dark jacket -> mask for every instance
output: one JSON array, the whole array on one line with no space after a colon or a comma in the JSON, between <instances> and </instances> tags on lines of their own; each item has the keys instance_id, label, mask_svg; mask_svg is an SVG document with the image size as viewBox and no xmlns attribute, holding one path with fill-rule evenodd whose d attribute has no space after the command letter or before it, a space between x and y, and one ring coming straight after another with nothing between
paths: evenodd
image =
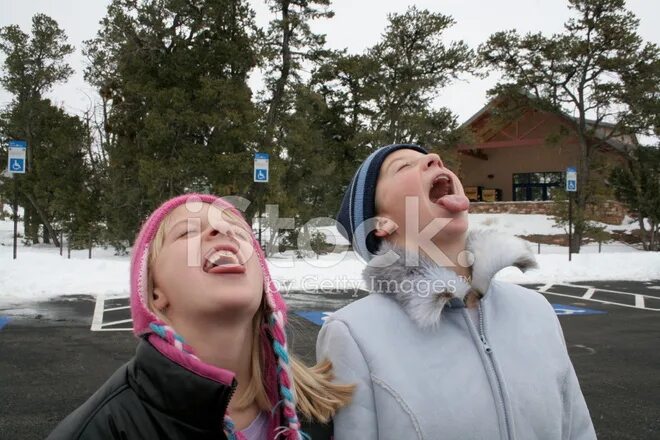
<instances>
[{"instance_id":1,"label":"dark jacket","mask_svg":"<svg viewBox=\"0 0 660 440\"><path fill-rule=\"evenodd\" d=\"M222 422L236 383L228 386L196 374L168 359L143 339L138 345L135 357L117 370L104 385L81 406L64 419L49 436L46 440L102 440L106 439L127 440L207 440L222 440L227 438L222 429ZM303 423L303 430L315 440L332 439L332 424Z\"/></svg>"}]
</instances>

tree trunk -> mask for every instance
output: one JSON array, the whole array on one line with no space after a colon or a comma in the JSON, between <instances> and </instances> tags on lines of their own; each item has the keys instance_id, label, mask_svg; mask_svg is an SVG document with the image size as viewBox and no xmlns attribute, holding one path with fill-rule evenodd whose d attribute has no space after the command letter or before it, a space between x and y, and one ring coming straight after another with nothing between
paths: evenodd
<instances>
[{"instance_id":1,"label":"tree trunk","mask_svg":"<svg viewBox=\"0 0 660 440\"><path fill-rule=\"evenodd\" d=\"M266 117L265 136L265 145L269 145L273 142L275 125L278 119L280 109L283 100L285 89L290 73L292 56L290 46L290 40L292 35L291 22L289 18L289 9L290 1L282 1L282 49L282 66L280 70L280 76L276 81L269 109Z\"/></svg>"},{"instance_id":2,"label":"tree trunk","mask_svg":"<svg viewBox=\"0 0 660 440\"><path fill-rule=\"evenodd\" d=\"M640 236L644 250L647 251L651 250L649 241L647 239L647 232L645 226L644 220L644 216L641 212L639 213L638 214L638 219L640 227Z\"/></svg>"},{"instance_id":3,"label":"tree trunk","mask_svg":"<svg viewBox=\"0 0 660 440\"><path fill-rule=\"evenodd\" d=\"M586 208L588 204L589 195L590 169L590 147L583 131L578 128L578 135L580 147L580 155L578 167L578 190L576 193L576 204L574 213L576 218L575 225L575 229L573 235L573 252L579 254L584 233L586 221ZM584 129L583 124L580 127Z\"/></svg>"},{"instance_id":4,"label":"tree trunk","mask_svg":"<svg viewBox=\"0 0 660 440\"><path fill-rule=\"evenodd\" d=\"M41 220L41 221L44 226L44 228L48 230L48 234L53 238L54 245L59 248L59 242L56 234L45 213L38 205L35 200L30 193L26 191L22 191L25 196L32 205Z\"/></svg>"},{"instance_id":5,"label":"tree trunk","mask_svg":"<svg viewBox=\"0 0 660 440\"><path fill-rule=\"evenodd\" d=\"M46 244L50 244L50 238L49 229L45 227L44 226L43 233L43 243Z\"/></svg>"},{"instance_id":6,"label":"tree trunk","mask_svg":"<svg viewBox=\"0 0 660 440\"><path fill-rule=\"evenodd\" d=\"M39 228L39 223L36 218L34 214L34 210L32 206L25 204L24 207L24 214L23 218L24 224L24 236L26 240L35 244L39 244L39 236L38 232Z\"/></svg>"}]
</instances>

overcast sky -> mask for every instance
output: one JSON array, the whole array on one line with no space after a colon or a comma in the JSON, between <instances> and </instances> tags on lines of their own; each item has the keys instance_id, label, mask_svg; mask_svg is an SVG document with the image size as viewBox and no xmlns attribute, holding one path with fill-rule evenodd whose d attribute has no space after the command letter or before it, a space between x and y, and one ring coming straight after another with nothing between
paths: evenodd
<instances>
[{"instance_id":1,"label":"overcast sky","mask_svg":"<svg viewBox=\"0 0 660 440\"><path fill-rule=\"evenodd\" d=\"M335 14L334 18L317 22L314 26L314 31L326 34L328 45L336 49L347 48L350 53L360 53L378 41L385 27L388 13L403 12L411 5L452 16L457 24L446 33L447 41L461 39L474 48L491 34L499 30L516 29L521 33L541 31L548 34L562 31L562 25L569 16L566 0L443 0L424 1L364 0L334 0L331 7ZM99 21L105 14L109 0L0 0L0 27L10 24L17 24L26 32L30 32L31 18L35 13L44 13L55 19L68 35L69 42L77 48L68 61L76 72L67 83L54 88L50 95L51 99L73 113L79 113L90 107L91 100L96 99L96 92L86 84L82 74L84 62L81 52L82 41L95 37ZM486 91L496 83L495 76L485 80L466 78L451 85L444 89L437 103L448 107L459 115L459 121L463 122L480 109L486 103ZM628 8L634 12L640 20L639 31L644 40L660 44L660 0L627 0ZM265 26L270 18L264 1L251 0L259 25ZM11 97L0 88L0 107L8 104Z\"/></svg>"}]
</instances>

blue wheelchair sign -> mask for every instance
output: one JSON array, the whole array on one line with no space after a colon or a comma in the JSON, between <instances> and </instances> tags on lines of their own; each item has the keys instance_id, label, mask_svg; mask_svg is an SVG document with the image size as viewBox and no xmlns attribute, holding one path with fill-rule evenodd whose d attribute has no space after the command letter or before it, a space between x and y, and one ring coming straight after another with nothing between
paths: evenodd
<instances>
[{"instance_id":1,"label":"blue wheelchair sign","mask_svg":"<svg viewBox=\"0 0 660 440\"><path fill-rule=\"evenodd\" d=\"M260 182L267 182L268 180L268 170L266 169L256 169L255 172L255 181Z\"/></svg>"},{"instance_id":2,"label":"blue wheelchair sign","mask_svg":"<svg viewBox=\"0 0 660 440\"><path fill-rule=\"evenodd\" d=\"M266 153L255 153L254 164L254 182L265 183L269 181L269 155Z\"/></svg>"},{"instance_id":3,"label":"blue wheelchair sign","mask_svg":"<svg viewBox=\"0 0 660 440\"><path fill-rule=\"evenodd\" d=\"M568 167L566 170L566 191L569 192L576 192L577 190L577 171L575 167Z\"/></svg>"},{"instance_id":4,"label":"blue wheelchair sign","mask_svg":"<svg viewBox=\"0 0 660 440\"><path fill-rule=\"evenodd\" d=\"M8 171L12 173L25 173L25 160L20 158L11 158L8 165Z\"/></svg>"}]
</instances>

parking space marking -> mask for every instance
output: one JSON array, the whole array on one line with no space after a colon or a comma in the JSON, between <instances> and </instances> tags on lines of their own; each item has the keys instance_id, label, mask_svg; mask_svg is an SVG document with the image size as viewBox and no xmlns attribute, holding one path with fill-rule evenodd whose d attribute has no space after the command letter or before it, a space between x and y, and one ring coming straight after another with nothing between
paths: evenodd
<instances>
[{"instance_id":1,"label":"parking space marking","mask_svg":"<svg viewBox=\"0 0 660 440\"><path fill-rule=\"evenodd\" d=\"M96 301L92 323L90 330L93 331L132 331L132 326L128 327L114 327L124 324L132 323L132 319L116 319L113 321L104 322L105 312L115 312L130 309L130 305L123 306L114 306L106 308L105 309L106 299L103 294L99 294ZM129 301L129 297L121 298L114 298L113 296L112 301Z\"/></svg>"},{"instance_id":2,"label":"parking space marking","mask_svg":"<svg viewBox=\"0 0 660 440\"><path fill-rule=\"evenodd\" d=\"M605 304L637 309L653 311L660 311L660 308L650 307L646 306L646 299L657 300L658 298L652 296L634 293L605 289L595 288L591 286L568 283L558 283L554 284L547 284L536 290L544 294L559 296L576 299L577 298L600 303ZM621 295L625 298L634 298L634 305L621 302L599 299L597 296L599 292L611 294ZM585 293L581 294L574 294L549 291L553 287L561 287L585 289Z\"/></svg>"},{"instance_id":3,"label":"parking space marking","mask_svg":"<svg viewBox=\"0 0 660 440\"><path fill-rule=\"evenodd\" d=\"M581 297L584 299L590 299L593 295L594 294L596 289L592 288L588 288L586 293Z\"/></svg>"},{"instance_id":4,"label":"parking space marking","mask_svg":"<svg viewBox=\"0 0 660 440\"><path fill-rule=\"evenodd\" d=\"M558 296L566 298L590 301L597 303L642 310L660 311L660 308L648 306L657 303L660 298L637 293L626 292L573 283L548 283L534 289L542 294ZM90 331L131 331L130 306L128 297L115 297L107 298L102 294L98 294L96 302ZM320 326L327 317L328 312L308 310L294 313ZM589 308L582 311L574 310L567 306L557 305L556 312L560 315L585 315ZM0 329L7 323L0 317ZM554 290L561 290L562 286L567 289L568 293ZM617 301L619 296L622 301ZM607 295L598 296L602 293Z\"/></svg>"},{"instance_id":5,"label":"parking space marking","mask_svg":"<svg viewBox=\"0 0 660 440\"><path fill-rule=\"evenodd\" d=\"M100 292L97 296L95 307L93 315L91 330L94 331L100 331L103 317L104 295Z\"/></svg>"},{"instance_id":6,"label":"parking space marking","mask_svg":"<svg viewBox=\"0 0 660 440\"><path fill-rule=\"evenodd\" d=\"M130 305L128 306L124 306L109 308L104 309L104 313L105 312L130 309Z\"/></svg>"}]
</instances>

